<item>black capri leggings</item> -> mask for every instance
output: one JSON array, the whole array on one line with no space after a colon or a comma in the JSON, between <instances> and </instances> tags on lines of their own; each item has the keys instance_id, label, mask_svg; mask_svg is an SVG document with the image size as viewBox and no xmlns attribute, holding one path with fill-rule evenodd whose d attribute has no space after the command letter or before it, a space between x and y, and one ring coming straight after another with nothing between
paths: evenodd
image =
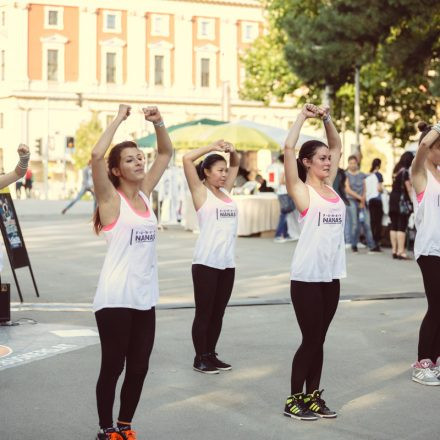
<instances>
[{"instance_id":1,"label":"black capri leggings","mask_svg":"<svg viewBox=\"0 0 440 440\"><path fill-rule=\"evenodd\" d=\"M192 335L194 347L197 355L215 352L216 345L220 335L224 313L232 292L234 282L235 272L235 268L229 268L222 270L195 263L192 267L192 274L194 289L195 304L196 308L192 329Z\"/></svg>"},{"instance_id":2,"label":"black capri leggings","mask_svg":"<svg viewBox=\"0 0 440 440\"><path fill-rule=\"evenodd\" d=\"M420 256L417 260L422 273L425 290L428 304L428 309L420 327L418 349L418 360L430 359L435 363L440 354L440 285L439 281L440 267L440 257L436 256Z\"/></svg>"},{"instance_id":3,"label":"black capri leggings","mask_svg":"<svg viewBox=\"0 0 440 440\"><path fill-rule=\"evenodd\" d=\"M409 216L405 214L402 214L394 212L390 212L389 215L391 222L391 228L389 228L393 231L406 232L408 224Z\"/></svg>"},{"instance_id":4,"label":"black capri leggings","mask_svg":"<svg viewBox=\"0 0 440 440\"><path fill-rule=\"evenodd\" d=\"M302 333L302 342L295 355L292 362L291 383L291 394L302 393L306 383L306 393L311 393L319 388L323 362L323 347L327 331L337 309L340 292L340 284L338 279L331 282L311 282L291 281L291 298L299 326Z\"/></svg>"},{"instance_id":5,"label":"black capri leggings","mask_svg":"<svg viewBox=\"0 0 440 440\"><path fill-rule=\"evenodd\" d=\"M101 342L102 359L100 372L96 388L99 423L101 428L107 428L113 426L113 419L112 415L117 381L124 368L126 362L126 369L125 376L121 391L119 421L127 423L131 423L135 411L142 391L143 383L147 373L149 364L149 358L153 347L155 334L155 308L144 311L126 308L106 308L96 311L95 315Z\"/></svg>"}]
</instances>

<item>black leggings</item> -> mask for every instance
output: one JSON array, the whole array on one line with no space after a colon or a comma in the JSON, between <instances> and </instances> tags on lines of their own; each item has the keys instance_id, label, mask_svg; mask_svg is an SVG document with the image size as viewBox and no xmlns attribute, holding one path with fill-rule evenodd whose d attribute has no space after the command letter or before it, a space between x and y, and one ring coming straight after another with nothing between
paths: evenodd
<instances>
[{"instance_id":1,"label":"black leggings","mask_svg":"<svg viewBox=\"0 0 440 440\"><path fill-rule=\"evenodd\" d=\"M370 222L373 238L376 244L380 245L382 234L382 227L383 207L381 199L371 199L368 203L368 207L370 214Z\"/></svg>"},{"instance_id":2,"label":"black leggings","mask_svg":"<svg viewBox=\"0 0 440 440\"><path fill-rule=\"evenodd\" d=\"M306 393L311 393L319 388L323 362L323 349L326 333L336 311L338 305L340 290L339 279L331 282L311 282L291 281L291 297L298 323L302 333L302 342L295 355L292 362L291 385L291 394L301 393L306 383Z\"/></svg>"},{"instance_id":3,"label":"black leggings","mask_svg":"<svg viewBox=\"0 0 440 440\"><path fill-rule=\"evenodd\" d=\"M192 328L192 335L194 347L197 355L215 352L215 348L221 332L223 316L227 305L230 298L234 282L235 272L235 268L229 268L222 270L209 267L204 265L194 264L192 267L192 275L194 288L195 306L195 316Z\"/></svg>"},{"instance_id":4,"label":"black leggings","mask_svg":"<svg viewBox=\"0 0 440 440\"><path fill-rule=\"evenodd\" d=\"M112 415L117 381L124 368L126 362L126 371L120 397L120 402L119 422L131 423L135 411L142 391L143 383L147 373L149 364L149 358L153 347L155 334L155 308L144 311L126 308L104 308L95 313L101 344L102 359L100 372L96 388L99 423L101 428L107 428L113 426L113 419Z\"/></svg>"},{"instance_id":5,"label":"black leggings","mask_svg":"<svg viewBox=\"0 0 440 440\"><path fill-rule=\"evenodd\" d=\"M418 350L418 360L427 359L431 359L434 363L440 355L440 285L439 281L440 267L440 257L436 256L420 256L417 260L421 270L428 304L428 309L420 327Z\"/></svg>"}]
</instances>

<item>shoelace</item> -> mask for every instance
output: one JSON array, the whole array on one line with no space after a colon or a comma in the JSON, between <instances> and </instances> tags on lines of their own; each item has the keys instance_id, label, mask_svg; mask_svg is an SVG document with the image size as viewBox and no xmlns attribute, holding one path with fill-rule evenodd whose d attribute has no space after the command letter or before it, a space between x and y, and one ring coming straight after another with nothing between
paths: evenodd
<instances>
[{"instance_id":1,"label":"shoelace","mask_svg":"<svg viewBox=\"0 0 440 440\"><path fill-rule=\"evenodd\" d=\"M423 368L424 372L423 374L427 377L432 378L437 377L436 373L431 369L429 368Z\"/></svg>"}]
</instances>

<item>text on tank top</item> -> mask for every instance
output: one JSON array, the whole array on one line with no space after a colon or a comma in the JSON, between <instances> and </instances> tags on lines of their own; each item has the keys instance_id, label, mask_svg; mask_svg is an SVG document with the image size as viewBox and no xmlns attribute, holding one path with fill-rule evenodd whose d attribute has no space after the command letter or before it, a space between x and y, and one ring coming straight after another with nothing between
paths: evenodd
<instances>
[{"instance_id":1,"label":"text on tank top","mask_svg":"<svg viewBox=\"0 0 440 440\"><path fill-rule=\"evenodd\" d=\"M155 305L159 294L158 285L156 247L157 225L157 219L150 206L148 198L144 193L138 192L147 207L147 212L142 212L135 210L126 197L120 192L120 211L118 220L104 229L105 236L107 243L107 252L101 272L96 293L93 307L95 311L105 307L125 307L143 310L149 309Z\"/></svg>"},{"instance_id":2,"label":"text on tank top","mask_svg":"<svg viewBox=\"0 0 440 440\"><path fill-rule=\"evenodd\" d=\"M197 212L200 234L196 243L194 251L193 264L201 264L220 269L235 267L235 245L238 222L238 211L236 203L230 197L228 193L223 187L219 189L227 196L229 201L225 201L217 197L207 188L207 199Z\"/></svg>"},{"instance_id":3,"label":"text on tank top","mask_svg":"<svg viewBox=\"0 0 440 440\"><path fill-rule=\"evenodd\" d=\"M346 207L341 198L335 193L335 198L330 199L322 196L311 186L307 185L310 200L309 207L304 216L300 216L299 223L301 232L292 261L291 272L291 280L311 282L326 282L345 277L346 273L344 231Z\"/></svg>"},{"instance_id":4,"label":"text on tank top","mask_svg":"<svg viewBox=\"0 0 440 440\"><path fill-rule=\"evenodd\" d=\"M428 169L427 172L427 184L425 190L417 198L415 217L415 225L417 229L414 246L414 253L416 259L423 255L427 255L440 256L440 183Z\"/></svg>"}]
</instances>

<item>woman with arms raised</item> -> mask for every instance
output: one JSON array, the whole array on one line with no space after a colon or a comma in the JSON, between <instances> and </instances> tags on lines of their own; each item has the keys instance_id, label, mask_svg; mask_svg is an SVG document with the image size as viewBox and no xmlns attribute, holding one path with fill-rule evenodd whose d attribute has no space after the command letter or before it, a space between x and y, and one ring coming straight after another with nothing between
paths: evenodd
<instances>
[{"instance_id":1,"label":"woman with arms raised","mask_svg":"<svg viewBox=\"0 0 440 440\"><path fill-rule=\"evenodd\" d=\"M413 365L412 380L425 385L440 385L440 291L439 287L440 261L440 122L432 126L422 122L418 124L421 132L418 149L411 166L411 180L417 196L415 223L417 230L414 246L415 258L421 270L428 304L428 309L420 327L418 347L418 361Z\"/></svg>"},{"instance_id":2,"label":"woman with arms raised","mask_svg":"<svg viewBox=\"0 0 440 440\"><path fill-rule=\"evenodd\" d=\"M319 417L330 418L336 417L336 413L328 408L321 396L323 391L319 389L323 360L323 347L326 333L336 311L339 299L340 287L339 280L346 276L344 229L346 207L344 203L333 189L332 185L336 175L341 152L341 141L327 108L306 104L290 130L285 144L284 157L286 184L288 192L300 213L300 222L301 233L294 255L291 268L291 297L298 323L302 333L302 342L293 359L291 375L291 394L287 399L284 412L286 416L303 420L315 420ZM295 156L295 147L303 124L307 118L322 118L329 146L320 141L308 141L301 146L298 161Z\"/></svg>"},{"instance_id":3,"label":"woman with arms raised","mask_svg":"<svg viewBox=\"0 0 440 440\"><path fill-rule=\"evenodd\" d=\"M172 155L172 145L158 109L154 106L142 109L146 120L153 123L157 135L158 154L150 169L145 173L145 157L134 141L123 141L111 149L106 162L105 156L117 129L130 114L131 108L127 105L120 105L117 116L104 132L92 152L92 168L93 180L98 206L95 216L94 226L97 233L103 230L107 241L107 251L94 300L93 306L101 342L102 362L96 389L100 431L96 438L100 440L134 440L137 436L131 428L131 422L142 391L143 383L148 370L149 358L153 347L155 331L155 307L159 295L156 254L157 221L149 199L150 195L166 168ZM126 371L121 391L121 401L117 427L113 426L112 414L117 381L124 368L124 362Z\"/></svg>"},{"instance_id":4,"label":"woman with arms raised","mask_svg":"<svg viewBox=\"0 0 440 440\"><path fill-rule=\"evenodd\" d=\"M212 144L187 153L183 159L184 170L198 218L200 234L195 247L193 259L192 272L196 310L192 330L193 342L196 354L193 365L194 370L208 374L215 374L222 370L230 370L232 366L217 359L216 346L221 332L223 316L233 288L235 273L235 245L238 221L236 204L229 195L237 176L239 165L239 157L231 143L220 140ZM225 157L215 152L230 153L229 169ZM197 166L193 163L204 155L208 155Z\"/></svg>"}]
</instances>

